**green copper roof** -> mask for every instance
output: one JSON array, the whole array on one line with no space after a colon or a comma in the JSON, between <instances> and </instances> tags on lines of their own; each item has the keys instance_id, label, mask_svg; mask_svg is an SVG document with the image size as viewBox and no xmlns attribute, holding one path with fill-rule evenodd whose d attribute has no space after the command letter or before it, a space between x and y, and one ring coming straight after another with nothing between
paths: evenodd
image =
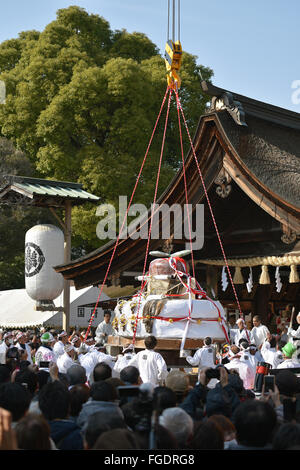
<instances>
[{"instance_id":1,"label":"green copper roof","mask_svg":"<svg viewBox=\"0 0 300 470\"><path fill-rule=\"evenodd\" d=\"M81 184L69 182L48 180L18 176L12 176L8 175L3 178L5 185L0 191L0 198L5 197L10 191L19 192L30 197L36 197L41 198L45 197L56 198L64 198L71 199L76 205L76 200L78 203L87 202L96 202L100 200L100 198L84 190Z\"/></svg>"}]
</instances>

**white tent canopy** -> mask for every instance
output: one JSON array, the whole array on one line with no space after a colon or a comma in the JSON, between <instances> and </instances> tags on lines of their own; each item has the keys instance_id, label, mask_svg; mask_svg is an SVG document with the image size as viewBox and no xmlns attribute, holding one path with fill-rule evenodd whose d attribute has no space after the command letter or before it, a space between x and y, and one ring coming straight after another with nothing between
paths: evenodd
<instances>
[{"instance_id":1,"label":"white tent canopy","mask_svg":"<svg viewBox=\"0 0 300 470\"><path fill-rule=\"evenodd\" d=\"M35 301L29 297L25 289L0 291L0 327L5 329L30 328L30 327L45 326L62 327L62 312L45 311L45 312L35 310ZM75 326L86 328L88 325L89 316L91 312L84 316L78 316L77 307L80 305L96 302L99 294L99 288L95 287L88 287L77 291L72 285L70 291L70 326ZM103 319L103 310L99 307L97 317L93 322L92 326L96 326ZM53 301L56 307L63 306L63 297L62 295ZM100 301L110 298L102 292Z\"/></svg>"}]
</instances>

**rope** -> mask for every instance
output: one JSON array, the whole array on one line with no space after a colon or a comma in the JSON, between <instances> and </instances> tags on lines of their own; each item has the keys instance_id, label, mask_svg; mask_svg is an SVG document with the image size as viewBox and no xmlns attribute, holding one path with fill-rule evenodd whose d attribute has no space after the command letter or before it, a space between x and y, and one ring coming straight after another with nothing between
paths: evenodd
<instances>
[{"instance_id":1,"label":"rope","mask_svg":"<svg viewBox=\"0 0 300 470\"><path fill-rule=\"evenodd\" d=\"M89 323L84 340L84 343L88 336L95 314L104 286L106 282L109 271L117 248L119 242L120 236L123 230L132 201L142 173L143 168L145 164L154 135L164 106L169 89L169 87L167 87L155 124L146 150L142 164L140 168L130 200L124 217L121 228L118 235L109 263L98 297L92 314Z\"/></svg>"},{"instance_id":2,"label":"rope","mask_svg":"<svg viewBox=\"0 0 300 470\"><path fill-rule=\"evenodd\" d=\"M221 239L217 225L212 208L201 170L199 165L195 151L190 134L185 117L179 97L177 91L175 90L176 97L183 119L189 140L195 160L204 191L210 212L213 222L217 235L219 243L225 263L233 290L240 314L240 318L244 318L241 308L240 304L234 284L227 260L225 252Z\"/></svg>"},{"instance_id":3,"label":"rope","mask_svg":"<svg viewBox=\"0 0 300 470\"><path fill-rule=\"evenodd\" d=\"M158 186L160 176L162 159L163 155L164 148L166 136L167 125L169 116L170 104L172 94L172 90L173 89L169 88L169 94L167 110L165 121L164 131L163 136L160 156L155 188L154 197L151 214L150 221L150 227L149 227L147 243L144 263L143 270L142 279L144 279L146 271L146 267L149 249L151 235L153 219L153 214L155 206L157 196ZM133 338L132 344L134 345L136 336L138 319L139 312L141 301L142 295L146 282L145 282L142 287L139 293L139 300L137 312L137 316L134 329Z\"/></svg>"},{"instance_id":4,"label":"rope","mask_svg":"<svg viewBox=\"0 0 300 470\"><path fill-rule=\"evenodd\" d=\"M190 216L188 208L188 195L186 177L185 166L184 153L183 146L182 131L181 126L180 111L178 99L178 94L176 93L177 110L178 116L178 122L180 139L181 153L183 169L184 183L185 192L185 196L187 208L188 223L189 235L191 254L192 264L193 276L195 279L195 272L194 259L192 246L191 231L191 227Z\"/></svg>"}]
</instances>

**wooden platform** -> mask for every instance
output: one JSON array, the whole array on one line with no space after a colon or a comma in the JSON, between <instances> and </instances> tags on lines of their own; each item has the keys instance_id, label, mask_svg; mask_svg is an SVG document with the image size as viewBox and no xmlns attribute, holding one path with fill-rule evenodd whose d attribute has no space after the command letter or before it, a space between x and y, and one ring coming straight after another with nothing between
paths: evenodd
<instances>
[{"instance_id":1,"label":"wooden platform","mask_svg":"<svg viewBox=\"0 0 300 470\"><path fill-rule=\"evenodd\" d=\"M169 367L178 367L187 368L191 367L188 363L185 358L181 358L179 354L180 353L181 339L157 339L157 346L155 347L155 351L161 354ZM109 336L106 344L107 344L110 354L117 355L123 347L132 343L132 338L128 337L114 336ZM197 349L203 346L203 339L190 339L186 339L184 350L185 349L192 350L192 356ZM141 350L145 349L144 339L137 339L135 342L135 349L138 353ZM224 343L224 338L212 340L216 343Z\"/></svg>"}]
</instances>

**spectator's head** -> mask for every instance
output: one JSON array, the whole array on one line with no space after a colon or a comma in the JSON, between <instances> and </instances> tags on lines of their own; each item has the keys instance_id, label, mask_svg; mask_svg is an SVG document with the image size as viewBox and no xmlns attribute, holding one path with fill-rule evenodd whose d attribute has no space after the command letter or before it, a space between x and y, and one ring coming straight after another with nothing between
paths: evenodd
<instances>
[{"instance_id":1,"label":"spectator's head","mask_svg":"<svg viewBox=\"0 0 300 470\"><path fill-rule=\"evenodd\" d=\"M212 343L212 338L210 337L205 337L204 339L204 343L206 346L210 346Z\"/></svg>"},{"instance_id":2,"label":"spectator's head","mask_svg":"<svg viewBox=\"0 0 300 470\"><path fill-rule=\"evenodd\" d=\"M93 374L93 378L94 382L103 381L111 377L112 375L112 370L110 366L106 363L104 362L100 362L94 367Z\"/></svg>"},{"instance_id":3,"label":"spectator's head","mask_svg":"<svg viewBox=\"0 0 300 470\"><path fill-rule=\"evenodd\" d=\"M189 443L193 435L193 421L190 415L186 413L183 409L178 407L165 409L159 418L159 424L167 429L172 433L173 433L178 443L179 448L185 448Z\"/></svg>"},{"instance_id":4,"label":"spectator's head","mask_svg":"<svg viewBox=\"0 0 300 470\"><path fill-rule=\"evenodd\" d=\"M10 369L6 366L8 365L0 364L0 384L3 383L10 382Z\"/></svg>"},{"instance_id":5,"label":"spectator's head","mask_svg":"<svg viewBox=\"0 0 300 470\"><path fill-rule=\"evenodd\" d=\"M11 412L13 421L16 422L18 421L25 415L29 408L31 400L31 395L25 387L18 383L4 383L0 385L0 407L1 407Z\"/></svg>"},{"instance_id":6,"label":"spectator's head","mask_svg":"<svg viewBox=\"0 0 300 470\"><path fill-rule=\"evenodd\" d=\"M231 420L223 415L219 415L215 414L208 418L208 421L214 422L217 425L222 429L223 434L224 438L224 442L230 441L236 438L236 430L234 425Z\"/></svg>"},{"instance_id":7,"label":"spectator's head","mask_svg":"<svg viewBox=\"0 0 300 470\"><path fill-rule=\"evenodd\" d=\"M272 447L273 450L288 450L296 446L297 446L299 450L300 442L300 424L296 423L283 423L276 432L273 440Z\"/></svg>"},{"instance_id":8,"label":"spectator's head","mask_svg":"<svg viewBox=\"0 0 300 470\"><path fill-rule=\"evenodd\" d=\"M170 372L169 373L165 382L167 387L171 389L176 395L177 403L181 403L185 397L188 393L189 389L189 379L188 375L184 372L179 370L174 370Z\"/></svg>"},{"instance_id":9,"label":"spectator's head","mask_svg":"<svg viewBox=\"0 0 300 470\"><path fill-rule=\"evenodd\" d=\"M153 405L154 409L158 412L159 416L165 409L169 408L173 408L176 407L177 403L177 397L175 392L170 388L166 386L165 387L161 386L154 388L153 397Z\"/></svg>"},{"instance_id":10,"label":"spectator's head","mask_svg":"<svg viewBox=\"0 0 300 470\"><path fill-rule=\"evenodd\" d=\"M52 347L55 341L54 337L53 336L50 332L45 332L41 337L41 343L43 346Z\"/></svg>"},{"instance_id":11,"label":"spectator's head","mask_svg":"<svg viewBox=\"0 0 300 470\"><path fill-rule=\"evenodd\" d=\"M64 384L59 381L55 381L46 384L40 391L38 400L40 409L45 418L49 421L63 419L69 418L68 417L70 409L70 394L67 388Z\"/></svg>"},{"instance_id":12,"label":"spectator's head","mask_svg":"<svg viewBox=\"0 0 300 470\"><path fill-rule=\"evenodd\" d=\"M11 372L13 372L19 365L20 360L20 356L19 349L16 347L12 347L8 349L6 353L6 364Z\"/></svg>"},{"instance_id":13,"label":"spectator's head","mask_svg":"<svg viewBox=\"0 0 300 470\"><path fill-rule=\"evenodd\" d=\"M100 381L93 383L90 390L90 395L93 401L103 401L108 402L113 401L117 399L117 393L115 387L109 383L105 381Z\"/></svg>"},{"instance_id":14,"label":"spectator's head","mask_svg":"<svg viewBox=\"0 0 300 470\"><path fill-rule=\"evenodd\" d=\"M238 405L233 414L232 419L236 429L236 438L238 443L250 447L263 447L272 441L273 436L277 423L277 418L275 410L269 403L256 400L247 400Z\"/></svg>"},{"instance_id":15,"label":"spectator's head","mask_svg":"<svg viewBox=\"0 0 300 470\"><path fill-rule=\"evenodd\" d=\"M218 424L213 421L208 420L204 420L199 422L195 426L193 437L192 442L191 440L190 448L195 449L207 450L211 449L222 450L224 449L224 435L222 429Z\"/></svg>"},{"instance_id":16,"label":"spectator's head","mask_svg":"<svg viewBox=\"0 0 300 470\"><path fill-rule=\"evenodd\" d=\"M139 385L141 381L140 378L139 369L134 366L128 366L124 368L123 368L120 373L120 379L127 385Z\"/></svg>"},{"instance_id":17,"label":"spectator's head","mask_svg":"<svg viewBox=\"0 0 300 470\"><path fill-rule=\"evenodd\" d=\"M50 428L48 423L42 415L32 414L34 413L29 413L20 420L17 424L15 429L17 438L18 448L22 450L51 450L50 437Z\"/></svg>"},{"instance_id":18,"label":"spectator's head","mask_svg":"<svg viewBox=\"0 0 300 470\"><path fill-rule=\"evenodd\" d=\"M68 355L70 358L74 359L75 355L75 350L73 345L68 343L64 345L64 353Z\"/></svg>"},{"instance_id":19,"label":"spectator's head","mask_svg":"<svg viewBox=\"0 0 300 470\"><path fill-rule=\"evenodd\" d=\"M245 327L245 321L241 318L240 318L236 321L237 327L238 325L239 330L243 330Z\"/></svg>"},{"instance_id":20,"label":"spectator's head","mask_svg":"<svg viewBox=\"0 0 300 470\"><path fill-rule=\"evenodd\" d=\"M95 444L97 440L101 435L103 433L111 429L107 422L103 421L102 411L93 414L89 416L85 426L84 435L84 449L88 450L92 449Z\"/></svg>"},{"instance_id":21,"label":"spectator's head","mask_svg":"<svg viewBox=\"0 0 300 470\"><path fill-rule=\"evenodd\" d=\"M111 450L119 449L121 450L134 449L138 449L140 448L138 444L137 440L133 432L126 429L114 429L109 431L103 432L94 445L92 449Z\"/></svg>"},{"instance_id":22,"label":"spectator's head","mask_svg":"<svg viewBox=\"0 0 300 470\"><path fill-rule=\"evenodd\" d=\"M208 417L217 414L221 414L230 418L232 414L232 406L230 396L226 392L224 393L223 389L218 387L209 390L206 397L206 414Z\"/></svg>"},{"instance_id":23,"label":"spectator's head","mask_svg":"<svg viewBox=\"0 0 300 470\"><path fill-rule=\"evenodd\" d=\"M293 396L300 391L299 380L295 374L290 370L286 369L288 370L281 370L275 377L275 381L281 396L293 397L291 396Z\"/></svg>"},{"instance_id":24,"label":"spectator's head","mask_svg":"<svg viewBox=\"0 0 300 470\"><path fill-rule=\"evenodd\" d=\"M68 382L69 382L70 386L80 384L85 384L87 380L86 372L85 368L78 364L74 364L70 367L69 367L66 374Z\"/></svg>"},{"instance_id":25,"label":"spectator's head","mask_svg":"<svg viewBox=\"0 0 300 470\"><path fill-rule=\"evenodd\" d=\"M155 336L149 335L151 336L147 336L144 341L146 350L147 349L150 350L156 349L155 348L157 344L157 340Z\"/></svg>"},{"instance_id":26,"label":"spectator's head","mask_svg":"<svg viewBox=\"0 0 300 470\"><path fill-rule=\"evenodd\" d=\"M15 377L15 382L25 386L31 395L32 396L34 395L38 388L38 381L36 373L33 372L27 369L28 370L20 371L18 372Z\"/></svg>"},{"instance_id":27,"label":"spectator's head","mask_svg":"<svg viewBox=\"0 0 300 470\"><path fill-rule=\"evenodd\" d=\"M81 410L84 403L87 402L90 396L90 389L84 384L77 384L72 387L69 391L70 397L70 416L74 417L78 416Z\"/></svg>"}]
</instances>

